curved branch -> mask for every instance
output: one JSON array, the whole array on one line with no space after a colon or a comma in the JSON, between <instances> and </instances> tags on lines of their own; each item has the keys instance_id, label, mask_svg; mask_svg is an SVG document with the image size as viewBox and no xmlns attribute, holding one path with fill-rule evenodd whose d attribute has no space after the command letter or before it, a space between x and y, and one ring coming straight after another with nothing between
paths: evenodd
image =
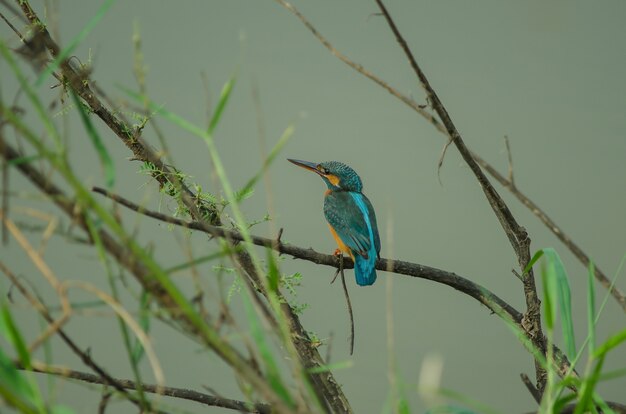
<instances>
[{"instance_id":1,"label":"curved branch","mask_svg":"<svg viewBox=\"0 0 626 414\"><path fill-rule=\"evenodd\" d=\"M381 258L376 263L377 270L425 279L447 285L472 297L484 305L493 312L503 316L502 312L518 325L522 319L522 314L506 302L484 287L466 278L459 276L454 273L432 267L400 260ZM167 223L203 232L219 238L236 241L244 241L243 236L236 231L210 225L206 223L194 221L189 222L154 211L146 209L133 202L100 187L93 187L93 191L106 196L126 207L139 213ZM282 254L286 254L299 259L339 269L341 265L338 256L320 253L310 248L305 248L281 242L274 239L251 235L251 239L254 244L272 249ZM354 268L354 262L348 257L344 257L343 268Z\"/></svg>"},{"instance_id":2,"label":"curved branch","mask_svg":"<svg viewBox=\"0 0 626 414\"><path fill-rule=\"evenodd\" d=\"M91 82L86 73L76 70L67 59L60 64L62 78L89 107L122 141L133 153L134 159L153 163L157 168L153 177L162 187L172 183L179 193L173 197L179 198L195 220L209 216L212 224L220 225L219 211L214 204L201 202L195 195L177 176L177 171L167 166L159 157L142 139L141 130L133 127L121 117L103 104L90 86ZM282 315L287 321L291 332L289 336L303 366L308 369L323 366L324 362L311 341L298 316L285 300L281 305ZM323 411L352 412L349 402L330 370L311 374L304 373L313 385L312 389L321 403ZM56 58L61 50L58 45L52 38L45 26L26 0L21 0L19 4L25 16L38 30L51 54ZM243 269L250 280L259 282L252 261L245 251L239 251L235 256L238 265Z\"/></svg>"}]
</instances>

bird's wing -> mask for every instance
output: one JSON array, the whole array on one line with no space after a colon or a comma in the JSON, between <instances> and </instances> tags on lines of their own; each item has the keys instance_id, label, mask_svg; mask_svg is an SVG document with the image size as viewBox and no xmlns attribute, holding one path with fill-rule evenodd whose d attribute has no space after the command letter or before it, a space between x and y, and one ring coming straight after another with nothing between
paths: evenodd
<instances>
[{"instance_id":1,"label":"bird's wing","mask_svg":"<svg viewBox=\"0 0 626 414\"><path fill-rule=\"evenodd\" d=\"M328 222L333 228L342 241L347 246L355 253L366 258L369 256L374 236L370 221L370 215L371 203L364 201L365 197L358 193L340 191L336 192L330 192L326 195L324 205L324 213Z\"/></svg>"},{"instance_id":2,"label":"bird's wing","mask_svg":"<svg viewBox=\"0 0 626 414\"><path fill-rule=\"evenodd\" d=\"M365 195L362 195L362 199L363 198L368 211L369 219L373 234L375 250L378 258L380 258L379 254L381 249L380 241L376 218L373 206L369 200Z\"/></svg>"}]
</instances>

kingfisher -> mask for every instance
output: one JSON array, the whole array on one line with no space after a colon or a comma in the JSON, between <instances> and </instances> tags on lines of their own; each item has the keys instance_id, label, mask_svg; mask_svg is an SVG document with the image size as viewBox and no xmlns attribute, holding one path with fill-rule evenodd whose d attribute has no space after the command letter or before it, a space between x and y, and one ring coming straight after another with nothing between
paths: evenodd
<instances>
[{"instance_id":1,"label":"kingfisher","mask_svg":"<svg viewBox=\"0 0 626 414\"><path fill-rule=\"evenodd\" d=\"M375 213L372 204L362 192L363 187L361 179L353 169L345 164L337 161L332 161L317 163L292 159L287 159L292 163L315 173L321 177L327 186L324 198L324 214L329 226L330 230L338 245L337 254L347 253L353 260L355 264L354 268L357 285L364 286L372 285L377 279L375 264L379 257L380 247L380 242Z\"/></svg>"}]
</instances>

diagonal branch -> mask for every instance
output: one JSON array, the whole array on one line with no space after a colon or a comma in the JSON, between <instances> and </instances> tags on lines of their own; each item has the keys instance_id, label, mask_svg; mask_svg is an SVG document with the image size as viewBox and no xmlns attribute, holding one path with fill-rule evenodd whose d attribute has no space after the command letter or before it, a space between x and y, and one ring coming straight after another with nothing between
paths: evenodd
<instances>
[{"instance_id":1,"label":"diagonal branch","mask_svg":"<svg viewBox=\"0 0 626 414\"><path fill-rule=\"evenodd\" d=\"M505 177L489 164L473 152L474 159L497 181L508 190L542 222L574 255L585 267L589 267L591 260L587 254L548 216L546 212L542 209L532 200L519 190L513 181ZM605 273L601 271L594 262L594 274L599 283L606 288L620 305L625 312L626 310L626 297L622 291L612 283Z\"/></svg>"},{"instance_id":2,"label":"diagonal branch","mask_svg":"<svg viewBox=\"0 0 626 414\"><path fill-rule=\"evenodd\" d=\"M443 124L436 119L433 115L424 110L424 106L417 104L414 100L403 94L391 86L379 77L337 50L313 25L313 24L292 5L284 0L275 0L282 6L296 16L303 24L332 54L357 72L370 79L385 89L392 95L414 110L435 127L440 132L447 135L447 131ZM557 225L546 217L542 210L533 208L534 203L524 197L520 192L519 194L513 194L538 217L572 252L587 268L589 261L589 257L581 250L568 238ZM471 152L471 156L491 175L498 181L502 183L507 189L512 190L499 179L497 171L493 166L478 156L475 152ZM611 290L612 295L620 304L626 312L626 300L623 293L614 286ZM598 281L606 288L610 287L610 282L604 273L600 271L596 268L595 275Z\"/></svg>"},{"instance_id":3,"label":"diagonal branch","mask_svg":"<svg viewBox=\"0 0 626 414\"><path fill-rule=\"evenodd\" d=\"M375 265L378 270L420 278L449 286L475 299L504 320L511 323L530 340L535 347L539 346L538 341L522 329L522 314L512 306L484 287L468 279L447 271L427 266L399 260L379 259ZM336 268L340 266L339 260L336 256L319 253L310 248L307 249L280 242L279 240L253 236L251 241L256 245L263 246L291 256L318 264ZM16 167L41 190L50 197L61 209L72 217L76 210L74 206L60 189L52 184L29 164L21 163ZM238 232L210 225L203 222L188 222L151 211L148 216L173 224L196 230L202 231L217 237L221 237L226 239L243 241L243 237ZM7 160L15 160L23 156L5 142L0 133L0 154ZM113 249L112 255L123 264L136 267L139 263L126 263L132 259L127 257L124 249L104 244L107 249ZM559 372L567 372L571 364L558 348L554 347L556 358L559 368ZM145 214L145 209L129 201L125 200L124 205L140 213ZM354 264L350 258L344 258L344 268L353 268ZM121 196L115 196L115 201L124 200ZM312 361L316 361L315 355L309 355ZM300 324L297 328L306 333ZM309 337L299 338L303 341ZM105 190L100 192L109 195ZM159 297L157 292L154 296Z\"/></svg>"},{"instance_id":4,"label":"diagonal branch","mask_svg":"<svg viewBox=\"0 0 626 414\"><path fill-rule=\"evenodd\" d=\"M219 209L213 204L202 203L195 195L178 177L175 171L163 163L156 153L145 144L141 136L141 129L133 128L130 124L106 107L94 92L87 74L74 69L67 59L60 66L63 80L85 103L122 141L133 153L134 159L153 163L157 168L153 177L162 187L171 183L178 191L180 200L190 212L191 217L197 220L203 220L208 216L211 224L220 225ZM306 369L321 367L324 362L301 323L298 316L286 301L282 301L280 308L291 332L286 340L291 340L302 364ZM313 385L314 390L325 411L352 412L349 402L330 370L324 370L315 374L303 373ZM18 4L25 16L40 34L53 57L58 57L60 50L58 44L53 40L45 26L26 0L21 0ZM252 260L245 251L239 251L234 255L239 265L256 285L260 285Z\"/></svg>"},{"instance_id":5,"label":"diagonal branch","mask_svg":"<svg viewBox=\"0 0 626 414\"><path fill-rule=\"evenodd\" d=\"M419 66L408 45L385 6L382 0L375 0L393 33L408 59L412 68L426 93L428 100L444 125L450 138L478 181L490 205L515 251L520 269L525 269L531 258L530 249L530 240L525 229L519 225L506 204L489 181L465 144L461 136L442 102L430 84L426 76ZM523 283L527 309L522 326L523 325L530 335L538 340L540 350L545 351L544 338L541 325L541 309L532 269L528 271L523 274ZM535 359L536 380L539 389L543 390L546 379L546 372Z\"/></svg>"}]
</instances>

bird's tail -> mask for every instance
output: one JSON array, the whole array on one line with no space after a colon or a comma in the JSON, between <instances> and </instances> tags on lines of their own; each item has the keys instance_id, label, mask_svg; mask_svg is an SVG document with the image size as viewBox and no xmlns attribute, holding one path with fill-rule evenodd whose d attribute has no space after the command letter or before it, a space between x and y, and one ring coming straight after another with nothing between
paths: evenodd
<instances>
[{"instance_id":1,"label":"bird's tail","mask_svg":"<svg viewBox=\"0 0 626 414\"><path fill-rule=\"evenodd\" d=\"M354 270L357 284L361 286L365 286L372 285L376 280L377 276L375 268L376 256L375 254L370 254L368 258L365 258L359 255L355 255L355 265Z\"/></svg>"}]
</instances>

